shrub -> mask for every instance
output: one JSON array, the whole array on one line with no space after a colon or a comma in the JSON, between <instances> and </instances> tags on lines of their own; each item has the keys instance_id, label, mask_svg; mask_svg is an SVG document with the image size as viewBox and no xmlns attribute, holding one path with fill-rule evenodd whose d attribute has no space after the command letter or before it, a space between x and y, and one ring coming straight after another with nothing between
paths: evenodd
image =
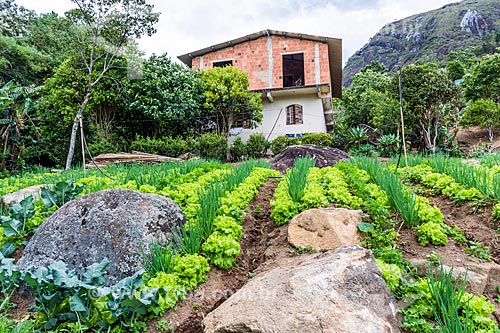
<instances>
[{"instance_id":1,"label":"shrub","mask_svg":"<svg viewBox=\"0 0 500 333\"><path fill-rule=\"evenodd\" d=\"M124 147L119 144L109 142L109 141L104 140L100 140L100 141L95 142L88 145L88 147L92 156L96 156L100 154L107 153L115 153L119 152L124 151ZM88 152L85 153L88 155Z\"/></svg>"},{"instance_id":2,"label":"shrub","mask_svg":"<svg viewBox=\"0 0 500 333\"><path fill-rule=\"evenodd\" d=\"M266 139L263 134L258 133L256 133L251 135L247 141L247 152L249 157L254 158L261 158L263 152L266 147Z\"/></svg>"},{"instance_id":3,"label":"shrub","mask_svg":"<svg viewBox=\"0 0 500 333\"><path fill-rule=\"evenodd\" d=\"M161 154L163 155L166 150L166 143L162 140L158 139L154 139L147 137L145 138L139 135L138 134L136 138L131 144L131 150L135 150L152 154Z\"/></svg>"},{"instance_id":4,"label":"shrub","mask_svg":"<svg viewBox=\"0 0 500 333\"><path fill-rule=\"evenodd\" d=\"M165 137L164 140L165 143L164 148L165 150L163 154L167 156L174 157L178 157L186 153L195 151L197 146L196 140L191 137L184 139L180 137L175 138L169 137Z\"/></svg>"},{"instance_id":5,"label":"shrub","mask_svg":"<svg viewBox=\"0 0 500 333\"><path fill-rule=\"evenodd\" d=\"M283 136L279 136L274 139L271 143L271 149L274 155L278 154L282 151L289 146L293 145L297 145L300 143L299 139L295 137L291 138L285 135Z\"/></svg>"},{"instance_id":6,"label":"shrub","mask_svg":"<svg viewBox=\"0 0 500 333\"><path fill-rule=\"evenodd\" d=\"M326 133L307 133L302 136L301 144L313 144L318 146L329 147L332 145L332 137L330 134Z\"/></svg>"},{"instance_id":7,"label":"shrub","mask_svg":"<svg viewBox=\"0 0 500 333\"><path fill-rule=\"evenodd\" d=\"M222 136L215 133L206 133L201 135L198 141L199 154L202 158L209 159L213 159L222 161L226 159L228 147L227 137Z\"/></svg>"},{"instance_id":8,"label":"shrub","mask_svg":"<svg viewBox=\"0 0 500 333\"><path fill-rule=\"evenodd\" d=\"M243 159L243 158L247 153L247 147L240 137L237 137L229 149L230 154L233 161L239 161Z\"/></svg>"}]
</instances>

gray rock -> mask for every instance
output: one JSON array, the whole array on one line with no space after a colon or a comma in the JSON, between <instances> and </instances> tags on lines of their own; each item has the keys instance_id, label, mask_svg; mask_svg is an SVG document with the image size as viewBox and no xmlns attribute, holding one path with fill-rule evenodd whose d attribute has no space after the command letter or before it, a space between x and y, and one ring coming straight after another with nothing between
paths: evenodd
<instances>
[{"instance_id":1,"label":"gray rock","mask_svg":"<svg viewBox=\"0 0 500 333\"><path fill-rule=\"evenodd\" d=\"M2 196L0 200L0 204L6 207L8 207L14 203L18 203L26 197L32 195L36 199L40 197L40 192L43 187L51 187L54 185L41 184L43 185L37 185L33 186Z\"/></svg>"},{"instance_id":2,"label":"gray rock","mask_svg":"<svg viewBox=\"0 0 500 333\"><path fill-rule=\"evenodd\" d=\"M179 207L170 199L159 195L143 193L130 190L105 190L81 197L66 204L59 209L41 225L26 247L23 255L18 264L20 269L24 270L47 265L58 260L66 262L70 268L76 268L80 273L83 268L100 261L105 257L109 259L110 263L107 270L106 283L110 285L125 277L133 275L141 266L141 258L140 245L146 247L155 237L164 237L173 229L185 222L185 218Z\"/></svg>"},{"instance_id":3,"label":"gray rock","mask_svg":"<svg viewBox=\"0 0 500 333\"><path fill-rule=\"evenodd\" d=\"M342 333L365 332L369 333L400 332L397 305L380 272L370 251L354 246L340 248L334 251L295 258L289 265L278 267L258 275L249 282L203 320L204 332L209 333L245 332L266 333L298 333L309 332Z\"/></svg>"},{"instance_id":4,"label":"gray rock","mask_svg":"<svg viewBox=\"0 0 500 333\"><path fill-rule=\"evenodd\" d=\"M347 160L349 159L349 154L337 148L326 147L322 147L310 144L305 144L303 145L297 145L288 147L274 157L271 161L274 169L283 173L288 169L292 167L297 158L308 156L316 160L315 166L320 168L335 165L338 161Z\"/></svg>"}]
</instances>

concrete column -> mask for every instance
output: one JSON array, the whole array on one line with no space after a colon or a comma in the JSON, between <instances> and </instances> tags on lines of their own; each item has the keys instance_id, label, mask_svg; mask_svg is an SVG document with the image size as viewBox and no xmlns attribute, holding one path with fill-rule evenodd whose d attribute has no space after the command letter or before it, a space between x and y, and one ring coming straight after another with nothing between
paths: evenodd
<instances>
[{"instance_id":1,"label":"concrete column","mask_svg":"<svg viewBox=\"0 0 500 333\"><path fill-rule=\"evenodd\" d=\"M320 73L321 75L320 68L320 59L319 44L315 44L315 56L314 60L315 64L315 78L316 84L320 84L321 78Z\"/></svg>"},{"instance_id":2,"label":"concrete column","mask_svg":"<svg viewBox=\"0 0 500 333\"><path fill-rule=\"evenodd\" d=\"M201 66L198 68L203 69L204 67L204 58L202 55L200 58L200 64L199 66Z\"/></svg>"},{"instance_id":3,"label":"concrete column","mask_svg":"<svg viewBox=\"0 0 500 333\"><path fill-rule=\"evenodd\" d=\"M273 51L272 36L268 36L267 41L268 61L268 88L273 88Z\"/></svg>"}]
</instances>

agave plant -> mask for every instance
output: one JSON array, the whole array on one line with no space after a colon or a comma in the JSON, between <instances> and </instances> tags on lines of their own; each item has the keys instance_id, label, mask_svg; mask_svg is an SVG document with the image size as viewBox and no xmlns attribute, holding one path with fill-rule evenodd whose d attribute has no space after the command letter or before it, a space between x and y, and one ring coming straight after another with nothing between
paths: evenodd
<instances>
[{"instance_id":1,"label":"agave plant","mask_svg":"<svg viewBox=\"0 0 500 333\"><path fill-rule=\"evenodd\" d=\"M358 149L359 149L362 143L368 140L368 134L366 129L358 126L359 127L350 128L348 132L349 140L351 144L357 145Z\"/></svg>"},{"instance_id":2,"label":"agave plant","mask_svg":"<svg viewBox=\"0 0 500 333\"><path fill-rule=\"evenodd\" d=\"M378 143L380 147L382 156L387 157L396 152L396 148L400 141L394 134L389 134L387 135L383 135L378 139Z\"/></svg>"}]
</instances>

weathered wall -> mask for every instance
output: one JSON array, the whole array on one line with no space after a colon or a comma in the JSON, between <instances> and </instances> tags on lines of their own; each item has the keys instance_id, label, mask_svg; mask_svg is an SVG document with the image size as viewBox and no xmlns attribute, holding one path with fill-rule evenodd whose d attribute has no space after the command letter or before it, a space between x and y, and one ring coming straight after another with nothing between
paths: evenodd
<instances>
[{"instance_id":1,"label":"weathered wall","mask_svg":"<svg viewBox=\"0 0 500 333\"><path fill-rule=\"evenodd\" d=\"M192 68L212 68L213 62L228 60L233 60L233 66L248 74L249 81L249 89L254 90L283 87L282 72L283 74L282 59L283 54L298 53L304 53L304 65L305 85L312 85L317 84L330 83L330 69L328 59L328 45L324 43L295 38L291 38L273 35L268 37L263 37L200 56L192 59Z\"/></svg>"}]
</instances>

